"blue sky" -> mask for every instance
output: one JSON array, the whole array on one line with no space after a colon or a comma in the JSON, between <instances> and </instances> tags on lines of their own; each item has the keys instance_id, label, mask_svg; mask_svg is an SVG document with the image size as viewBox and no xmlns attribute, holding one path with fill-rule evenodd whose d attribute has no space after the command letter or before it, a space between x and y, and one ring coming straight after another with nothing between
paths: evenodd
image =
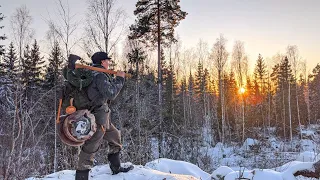
<instances>
[{"instance_id":1,"label":"blue sky","mask_svg":"<svg viewBox=\"0 0 320 180\"><path fill-rule=\"evenodd\" d=\"M274 56L277 52L284 53L287 45L297 45L303 58L307 60L308 67L312 68L318 63L320 63L320 34L320 0L181 0L181 6L183 10L188 12L187 18L183 20L177 30L181 38L184 47L195 47L200 38L207 41L210 48L221 32L228 40L228 50L231 51L235 40L239 40L244 41L246 50L252 65L260 52L265 58ZM53 18L56 0L4 0L1 4L0 10L7 18L1 23L6 26L0 33L10 34L10 30L9 19L15 9L25 3L29 9L34 20L32 26L36 32L36 38L44 40L45 33L48 28L44 20L48 18L48 12ZM86 11L86 0L68 0L72 12L77 14L77 18L83 19ZM118 0L118 5L122 7L128 14L127 24L131 24L134 20L133 11L135 7L136 0Z\"/></svg>"}]
</instances>

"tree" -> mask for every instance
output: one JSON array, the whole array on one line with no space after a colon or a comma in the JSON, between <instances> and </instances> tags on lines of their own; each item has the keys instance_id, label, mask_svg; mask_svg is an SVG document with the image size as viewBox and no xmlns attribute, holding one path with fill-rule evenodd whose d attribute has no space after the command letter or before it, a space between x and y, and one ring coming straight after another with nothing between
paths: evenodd
<instances>
[{"instance_id":1,"label":"tree","mask_svg":"<svg viewBox=\"0 0 320 180\"><path fill-rule=\"evenodd\" d=\"M88 55L90 56L94 53L92 52L97 50L106 52L110 55L113 49L120 39L123 33L126 17L125 12L120 8L116 8L117 0L89 0L88 2L87 25L85 29L87 34L86 39L84 44Z\"/></svg>"},{"instance_id":2,"label":"tree","mask_svg":"<svg viewBox=\"0 0 320 180\"><path fill-rule=\"evenodd\" d=\"M233 48L233 52L232 57L233 61L232 63L233 67L235 70L237 78L240 88L244 88L244 80L245 80L247 76L248 66L248 60L245 52L244 43L240 41L236 41ZM242 100L242 131L242 141L244 141L245 133L245 119L244 104L244 100L245 102L243 95L241 96Z\"/></svg>"},{"instance_id":3,"label":"tree","mask_svg":"<svg viewBox=\"0 0 320 180\"><path fill-rule=\"evenodd\" d=\"M135 76L136 76L138 80L138 76L140 72L140 65L143 65L147 57L146 53L143 48L141 44L137 40L133 40L127 39L127 43L126 45L129 51L127 55L126 56L128 60L128 62L131 66L135 67L134 77Z\"/></svg>"},{"instance_id":4,"label":"tree","mask_svg":"<svg viewBox=\"0 0 320 180\"><path fill-rule=\"evenodd\" d=\"M61 0L57 0L58 2L57 6L58 10L57 20L55 21L51 19L47 20L47 23L49 27L49 30L47 34L49 36L48 38L52 39L53 43L57 40L59 40L59 43L64 51L63 53L63 57L65 61L66 62L69 55L71 51L74 47L79 41L79 40L80 39L75 37L76 31L81 23L73 19L76 17L76 14L71 14L69 4L65 5Z\"/></svg>"},{"instance_id":5,"label":"tree","mask_svg":"<svg viewBox=\"0 0 320 180\"><path fill-rule=\"evenodd\" d=\"M5 48L4 50L4 45L1 45L0 43L0 56L4 54ZM0 40L5 40L7 37L4 35L0 35ZM0 22L5 18L3 14L1 12L0 15ZM5 26L1 26L0 24L0 29L3 29L4 27Z\"/></svg>"},{"instance_id":6,"label":"tree","mask_svg":"<svg viewBox=\"0 0 320 180\"><path fill-rule=\"evenodd\" d=\"M301 61L301 56L300 58L298 47L294 45L295 46L288 46L287 49L287 56L289 61L292 66L295 89L296 99L297 117L298 118L299 128L301 137L302 139L302 129L301 125L300 110L299 104L298 91L298 86L297 81L298 77L298 66L300 65Z\"/></svg>"},{"instance_id":7,"label":"tree","mask_svg":"<svg viewBox=\"0 0 320 180\"><path fill-rule=\"evenodd\" d=\"M24 62L22 66L21 82L24 87L26 87L30 86L32 82L31 69L32 63L30 46L29 45L25 45L27 46L24 48L23 62Z\"/></svg>"},{"instance_id":8,"label":"tree","mask_svg":"<svg viewBox=\"0 0 320 180\"><path fill-rule=\"evenodd\" d=\"M224 99L223 92L224 94L223 83L223 74L224 70L229 54L226 49L226 44L227 40L222 36L221 34L219 38L217 38L210 55L210 60L211 58L213 60L213 64L216 69L218 72L218 76L219 100L219 106L218 104L219 111L218 111L220 115L221 129L222 136L220 137L222 142L224 142L225 133L224 132L225 123L224 110Z\"/></svg>"},{"instance_id":9,"label":"tree","mask_svg":"<svg viewBox=\"0 0 320 180\"><path fill-rule=\"evenodd\" d=\"M34 33L30 26L33 20L31 16L29 11L25 5L21 6L22 7L17 8L11 18L11 24L12 28L13 36L17 45L19 53L19 61L20 67L24 67L23 55L24 47L28 44Z\"/></svg>"},{"instance_id":10,"label":"tree","mask_svg":"<svg viewBox=\"0 0 320 180\"><path fill-rule=\"evenodd\" d=\"M12 81L12 82L16 82L17 78L18 71L18 67L17 65L18 59L16 53L16 51L12 42L11 42L9 46L8 52L5 54L4 61L2 65L5 72L9 77Z\"/></svg>"},{"instance_id":11,"label":"tree","mask_svg":"<svg viewBox=\"0 0 320 180\"><path fill-rule=\"evenodd\" d=\"M63 61L60 47L59 43L56 41L52 50L50 56L48 60L49 62L49 64L46 70L45 81L45 87L51 88L55 86L58 79Z\"/></svg>"},{"instance_id":12,"label":"tree","mask_svg":"<svg viewBox=\"0 0 320 180\"><path fill-rule=\"evenodd\" d=\"M44 62L43 57L41 57L39 49L39 46L36 40L34 40L34 44L32 45L31 54L30 53L32 62L31 66L32 68L32 77L34 85L38 86L42 84L43 80L43 69L45 61Z\"/></svg>"},{"instance_id":13,"label":"tree","mask_svg":"<svg viewBox=\"0 0 320 180\"><path fill-rule=\"evenodd\" d=\"M262 94L265 94L266 89L267 77L267 66L265 64L263 57L259 54L254 71L254 78L258 84L259 88L259 92Z\"/></svg>"},{"instance_id":14,"label":"tree","mask_svg":"<svg viewBox=\"0 0 320 180\"><path fill-rule=\"evenodd\" d=\"M130 38L138 39L144 43L149 46L155 46L157 42L161 39L161 44L169 46L171 42L175 42L176 40L174 36L174 29L179 25L180 21L186 17L187 13L181 10L179 4L181 0L152 0L148 1L144 0L138 0L134 14L137 18L134 24L130 26Z\"/></svg>"},{"instance_id":15,"label":"tree","mask_svg":"<svg viewBox=\"0 0 320 180\"><path fill-rule=\"evenodd\" d=\"M254 71L254 84L255 88L254 89L254 93L250 93L255 96L254 97L252 102L255 106L256 104L257 111L253 111L255 112L259 112L257 114L259 118L255 117L253 118L260 119L261 119L263 124L264 136L265 134L265 126L266 126L264 113L266 112L265 102L266 98L267 86L267 67L265 64L263 57L259 54Z\"/></svg>"},{"instance_id":16,"label":"tree","mask_svg":"<svg viewBox=\"0 0 320 180\"><path fill-rule=\"evenodd\" d=\"M170 45L171 42L175 42L176 40L174 36L174 29L179 25L180 21L186 17L187 13L181 10L179 4L180 0L152 0L148 1L144 0L139 0L136 4L136 9L133 14L137 16L137 18L134 24L130 26L130 33L129 37L132 39L137 39L149 46L154 47L157 42L158 50L158 90L159 104L160 112L159 110L160 122L162 119L161 109L162 99L162 92L161 55L161 44L166 45Z\"/></svg>"},{"instance_id":17,"label":"tree","mask_svg":"<svg viewBox=\"0 0 320 180\"><path fill-rule=\"evenodd\" d=\"M309 117L313 120L315 120L320 119L320 109L319 111L320 103L320 90L319 92L320 86L320 64L316 64L318 65L313 69L311 74L309 76L310 81L309 84L309 97L308 97L310 101L310 113L312 117ZM315 121L314 123L316 123Z\"/></svg>"}]
</instances>

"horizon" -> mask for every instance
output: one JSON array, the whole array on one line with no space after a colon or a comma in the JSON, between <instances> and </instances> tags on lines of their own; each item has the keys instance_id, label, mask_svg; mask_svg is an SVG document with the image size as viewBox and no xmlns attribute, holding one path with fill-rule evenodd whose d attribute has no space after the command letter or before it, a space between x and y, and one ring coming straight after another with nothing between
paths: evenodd
<instances>
[{"instance_id":1,"label":"horizon","mask_svg":"<svg viewBox=\"0 0 320 180\"><path fill-rule=\"evenodd\" d=\"M307 72L311 72L314 67L320 62L320 56L316 53L320 51L320 37L318 33L320 29L319 19L320 15L320 1L312 0L303 1L293 0L284 0L280 2L275 0L267 1L254 1L246 0L242 1L232 0L214 2L209 0L204 0L198 1L196 5L193 0L180 0L181 10L188 12L186 19L181 22L176 31L180 38L182 43L182 51L186 49L196 48L200 38L209 45L209 53L216 39L222 33L227 40L227 49L229 53L229 61L231 58L232 48L235 41L239 40L245 43L245 51L249 59L249 69L251 74L259 54L266 60L266 65L271 63L267 61L278 53L285 54L288 45L297 45L301 56L307 63ZM44 4L39 0L31 0L27 3L22 0L13 0L1 3L0 12L2 12L6 18L0 24L5 26L0 32L0 34L5 34L8 38L4 44L7 45L12 41L11 35L10 18L15 10L22 5L26 5L33 19L31 26L35 31L34 39L38 40L42 53L46 54L50 51L45 48L46 44L45 33L49 28L45 21L49 16L53 19L56 9L56 0L51 0ZM71 14L77 14L77 19L83 19L87 12L86 1L69 0ZM135 18L133 14L136 1L130 0L117 0L117 5L125 10L128 16L126 24L129 25L133 23ZM123 43L123 39L118 45L121 47ZM78 36L81 36L79 29Z\"/></svg>"}]
</instances>

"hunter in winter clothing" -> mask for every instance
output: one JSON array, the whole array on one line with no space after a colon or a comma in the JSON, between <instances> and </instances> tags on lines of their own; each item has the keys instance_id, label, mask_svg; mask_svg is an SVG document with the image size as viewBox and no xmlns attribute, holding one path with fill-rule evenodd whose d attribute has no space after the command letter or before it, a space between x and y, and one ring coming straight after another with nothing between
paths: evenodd
<instances>
[{"instance_id":1,"label":"hunter in winter clothing","mask_svg":"<svg viewBox=\"0 0 320 180\"><path fill-rule=\"evenodd\" d=\"M109 147L108 159L110 164L110 167L114 175L120 172L126 172L132 169L133 166L126 168L120 166L120 159L119 154L122 148L121 142L121 138L119 130L111 123L110 118L110 110L108 105L110 101L115 99L124 85L125 77L124 79L125 73L121 71L118 71L115 78L113 78L109 75L101 72L94 72L94 77L93 81L89 86L87 92L89 99L94 102L91 113L94 114L96 120L97 126L97 130L90 139L86 140L81 150L79 157L78 165L76 173L76 180L87 180L89 171L92 168L95 154L98 151L103 139L107 140ZM97 52L91 58L93 63L92 66L102 68L108 69L110 59L106 53L102 52Z\"/></svg>"}]
</instances>

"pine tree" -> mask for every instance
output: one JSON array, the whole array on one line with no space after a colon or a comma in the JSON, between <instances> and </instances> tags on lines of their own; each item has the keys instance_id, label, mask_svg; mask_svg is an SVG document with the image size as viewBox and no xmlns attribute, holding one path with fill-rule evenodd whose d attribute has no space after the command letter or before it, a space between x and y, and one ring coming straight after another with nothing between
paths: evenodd
<instances>
[{"instance_id":1,"label":"pine tree","mask_svg":"<svg viewBox=\"0 0 320 180\"><path fill-rule=\"evenodd\" d=\"M0 44L0 56L4 54L5 50L4 47L5 46ZM4 35L0 35L0 40L5 40L7 37ZM0 15L0 23L4 18L4 16L1 12ZM5 26L1 26L0 24L0 29L3 29L4 27Z\"/></svg>"},{"instance_id":2,"label":"pine tree","mask_svg":"<svg viewBox=\"0 0 320 180\"><path fill-rule=\"evenodd\" d=\"M155 46L158 41L158 25L160 25L161 37L161 44L165 45L169 45L171 42L175 42L176 40L174 36L174 29L179 25L180 21L186 17L187 13L181 10L179 4L181 0L148 0L150 1L142 0L138 0L134 14L137 18L134 24L130 26L130 38L134 39L138 39L142 42L150 46ZM160 16L160 24L158 24L158 12Z\"/></svg>"},{"instance_id":3,"label":"pine tree","mask_svg":"<svg viewBox=\"0 0 320 180\"><path fill-rule=\"evenodd\" d=\"M174 37L174 29L178 26L180 21L186 17L187 13L181 10L179 4L180 0L148 0L150 1L143 0L139 0L136 4L136 9L133 14L137 16L137 18L134 24L130 26L130 32L129 39L137 39L143 43L148 46L155 47L157 44L158 50L158 94L159 116L159 120L161 125L162 117L162 109L161 111L162 103L162 83L161 50L161 45L169 45L177 40Z\"/></svg>"},{"instance_id":4,"label":"pine tree","mask_svg":"<svg viewBox=\"0 0 320 180\"><path fill-rule=\"evenodd\" d=\"M45 81L45 82L44 86L50 88L54 87L58 79L61 70L62 62L63 64L63 59L59 43L56 41L54 44L53 48L52 48L50 56L48 60L49 60L49 64L46 70Z\"/></svg>"},{"instance_id":5,"label":"pine tree","mask_svg":"<svg viewBox=\"0 0 320 180\"><path fill-rule=\"evenodd\" d=\"M131 66L135 67L134 76L135 77L137 77L140 71L140 70L139 66L144 63L144 62L147 57L146 52L141 48L143 47L134 47L127 55L128 63L132 65Z\"/></svg>"}]
</instances>

